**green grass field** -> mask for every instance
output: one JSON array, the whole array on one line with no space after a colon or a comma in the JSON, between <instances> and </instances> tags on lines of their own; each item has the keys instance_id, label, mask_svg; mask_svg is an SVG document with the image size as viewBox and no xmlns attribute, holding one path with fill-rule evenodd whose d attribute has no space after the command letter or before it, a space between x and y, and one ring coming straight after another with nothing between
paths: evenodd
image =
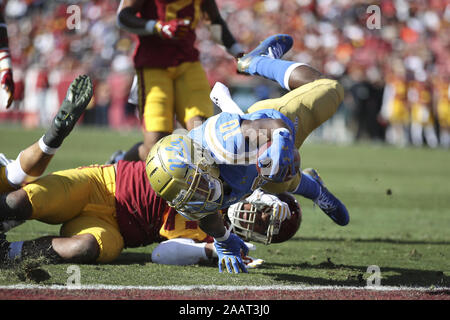
<instances>
[{"instance_id":1,"label":"green grass field","mask_svg":"<svg viewBox=\"0 0 450 320\"><path fill-rule=\"evenodd\" d=\"M150 254L154 245L137 249L126 249L113 265L81 265L81 281L82 285L95 284L156 286L167 285L337 285L364 286L370 274L366 269L371 265L377 265L381 269L381 285L424 286L450 286L450 151L409 148L394 148L383 145L363 144L344 146L307 143L301 148L302 168L313 167L318 169L328 186L348 207L351 217L349 226L341 227L336 225L307 199L299 198L303 213L302 226L294 239L285 243L266 246L257 243L257 250L250 254L266 261L262 267L241 275L219 274L216 265L207 265L183 267L158 265L150 262ZM141 135L139 131L116 132L105 129L89 129L78 127L66 141L49 167L49 171L96 163L104 163L115 150L129 147L140 139ZM0 125L0 152L11 158L43 134L44 129L27 131L15 126ZM25 240L49 234L58 234L59 227L32 221L8 232L8 240ZM46 276L40 278L40 284L67 284L67 264L40 266ZM0 270L0 285L23 283L35 283L26 268Z\"/></svg>"}]
</instances>

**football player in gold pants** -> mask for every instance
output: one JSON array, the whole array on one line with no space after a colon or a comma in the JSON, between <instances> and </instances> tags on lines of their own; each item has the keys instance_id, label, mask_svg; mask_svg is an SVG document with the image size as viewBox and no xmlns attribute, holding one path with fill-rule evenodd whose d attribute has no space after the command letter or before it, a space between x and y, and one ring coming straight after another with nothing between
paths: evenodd
<instances>
[{"instance_id":1,"label":"football player in gold pants","mask_svg":"<svg viewBox=\"0 0 450 320\"><path fill-rule=\"evenodd\" d=\"M114 165L95 165L54 172L39 179L64 139L71 131L92 97L92 85L88 76L81 76L72 83L65 99L49 130L40 140L21 152L16 160L12 161L0 156L0 264L25 258L44 257L50 262L105 263L113 261L125 247L137 247L175 237L182 237L205 243L221 237L226 232L224 224L216 223L213 228L209 228L209 238L196 221L179 221L176 211L172 208L152 190L145 174L145 163L141 161L137 162L120 161ZM32 240L11 242L6 241L5 232L24 221L31 219L50 224L61 224L60 236L49 236ZM207 257L209 253L205 245L197 248ZM246 247L243 241L236 237L239 246ZM209 255L213 254L210 248Z\"/></svg>"},{"instance_id":2,"label":"football player in gold pants","mask_svg":"<svg viewBox=\"0 0 450 320\"><path fill-rule=\"evenodd\" d=\"M321 73L308 64L279 59L291 46L293 41L288 35L276 35L266 39L251 52L238 59L237 69L239 73L261 76L276 82L289 92L279 98L262 100L257 102L250 107L247 112L251 113L266 109L275 109L288 118L293 123L295 132L294 141L295 148L299 149L311 132L334 115L344 99L344 89L339 82ZM343 226L349 223L349 215L345 206L333 195L327 189L317 171L313 169L305 169L288 181L281 183L268 183L263 186L264 191L278 194L286 191L301 195L312 200L336 223Z\"/></svg>"}]
</instances>

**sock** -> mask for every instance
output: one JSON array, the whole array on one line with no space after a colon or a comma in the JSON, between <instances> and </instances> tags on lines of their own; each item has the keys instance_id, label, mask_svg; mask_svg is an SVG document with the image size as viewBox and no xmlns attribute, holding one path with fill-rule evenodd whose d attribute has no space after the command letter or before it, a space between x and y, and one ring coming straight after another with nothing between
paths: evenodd
<instances>
[{"instance_id":1,"label":"sock","mask_svg":"<svg viewBox=\"0 0 450 320\"><path fill-rule=\"evenodd\" d=\"M248 72L252 75L259 75L271 80L278 82L282 88L290 90L288 83L289 77L292 71L298 66L303 64L279 59L275 59L268 57L261 56L259 57L254 57L249 67L249 71Z\"/></svg>"},{"instance_id":2,"label":"sock","mask_svg":"<svg viewBox=\"0 0 450 320\"><path fill-rule=\"evenodd\" d=\"M50 155L54 155L58 149L59 148L50 147L44 142L44 138L45 136L46 135L42 136L38 142L38 144L41 150L46 154Z\"/></svg>"},{"instance_id":3,"label":"sock","mask_svg":"<svg viewBox=\"0 0 450 320\"><path fill-rule=\"evenodd\" d=\"M296 194L301 195L305 197L314 201L318 198L320 194L321 188L320 184L318 182L308 175L302 173L300 183L296 190L293 192Z\"/></svg>"}]
</instances>

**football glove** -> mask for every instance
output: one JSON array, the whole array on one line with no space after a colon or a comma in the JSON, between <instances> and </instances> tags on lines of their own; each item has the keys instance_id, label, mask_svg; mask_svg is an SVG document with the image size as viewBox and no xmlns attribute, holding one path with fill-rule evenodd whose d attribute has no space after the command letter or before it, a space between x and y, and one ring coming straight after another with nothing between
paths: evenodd
<instances>
[{"instance_id":1,"label":"football glove","mask_svg":"<svg viewBox=\"0 0 450 320\"><path fill-rule=\"evenodd\" d=\"M271 213L273 217L281 222L291 217L291 212L288 204L280 200L277 196L265 193L261 189L257 189L245 200L254 205L255 205L256 209L266 212Z\"/></svg>"},{"instance_id":2,"label":"football glove","mask_svg":"<svg viewBox=\"0 0 450 320\"><path fill-rule=\"evenodd\" d=\"M190 22L188 19L174 19L166 22L164 21L157 21L154 27L158 35L164 39L176 39L184 37L187 32L189 28Z\"/></svg>"},{"instance_id":3,"label":"football glove","mask_svg":"<svg viewBox=\"0 0 450 320\"><path fill-rule=\"evenodd\" d=\"M280 128L273 131L270 147L265 150L258 158L258 164L262 170L263 177L273 182L282 182L295 171L294 154L294 144L292 136L289 130L285 128Z\"/></svg>"},{"instance_id":4,"label":"football glove","mask_svg":"<svg viewBox=\"0 0 450 320\"><path fill-rule=\"evenodd\" d=\"M0 50L0 88L3 92L3 94L6 98L5 106L7 110L11 105L13 101L14 95L14 84L13 80L10 55L8 50Z\"/></svg>"},{"instance_id":5,"label":"football glove","mask_svg":"<svg viewBox=\"0 0 450 320\"><path fill-rule=\"evenodd\" d=\"M248 253L249 249L242 239L237 236L235 233L230 233L228 229L229 236L226 240L220 241L214 240L214 245L218 256L218 260L219 272L222 273L223 271L223 264L225 264L228 273L238 273L242 272L246 273L248 272L244 262L243 262L241 254L241 250L245 257Z\"/></svg>"}]
</instances>

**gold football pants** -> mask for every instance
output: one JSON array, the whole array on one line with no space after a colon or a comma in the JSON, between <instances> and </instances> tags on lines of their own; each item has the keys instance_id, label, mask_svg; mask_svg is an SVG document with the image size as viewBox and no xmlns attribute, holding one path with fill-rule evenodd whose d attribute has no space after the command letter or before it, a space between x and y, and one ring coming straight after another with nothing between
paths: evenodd
<instances>
[{"instance_id":1,"label":"gold football pants","mask_svg":"<svg viewBox=\"0 0 450 320\"><path fill-rule=\"evenodd\" d=\"M100 252L97 262L104 263L110 262L118 257L124 246L124 242L119 230L118 224L116 220L115 197L115 172L114 165L92 166L60 171L45 176L23 187L27 194L32 207L32 214L31 218L49 224L61 224L60 235L66 237L83 234L92 234L96 239L100 248Z\"/></svg>"},{"instance_id":2,"label":"gold football pants","mask_svg":"<svg viewBox=\"0 0 450 320\"><path fill-rule=\"evenodd\" d=\"M138 80L138 84L139 106L144 129L145 131L166 132L172 132L174 128L174 114L181 124L185 126L186 122L195 116L199 116L207 118L213 115L213 105L209 97L209 94L211 89L205 73L200 62L186 62L178 66L165 69L155 68L145 68L137 70Z\"/></svg>"}]
</instances>

